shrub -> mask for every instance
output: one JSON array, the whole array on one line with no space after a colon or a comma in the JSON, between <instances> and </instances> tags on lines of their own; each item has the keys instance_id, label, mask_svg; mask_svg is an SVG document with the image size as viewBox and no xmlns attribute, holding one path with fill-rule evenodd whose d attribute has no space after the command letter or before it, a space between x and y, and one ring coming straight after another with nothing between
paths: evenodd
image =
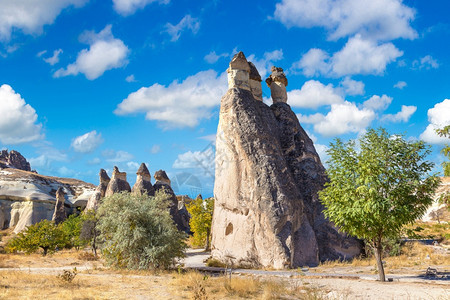
<instances>
[{"instance_id":1,"label":"shrub","mask_svg":"<svg viewBox=\"0 0 450 300\"><path fill-rule=\"evenodd\" d=\"M104 199L98 211L99 217L98 228L100 232L99 240L102 240L103 255L107 263L120 268L137 269L167 268L173 264L175 258L184 256L185 242L185 234L178 231L169 213L170 197L163 193L158 193L154 198L146 195L135 195L128 193L117 193Z\"/></svg>"},{"instance_id":2,"label":"shrub","mask_svg":"<svg viewBox=\"0 0 450 300\"><path fill-rule=\"evenodd\" d=\"M201 247L205 246L206 250L210 250L210 236L212 223L212 219L214 204L214 198L208 198L204 200L200 197L188 204L186 208L191 216L189 223L191 231L193 231L192 244L195 246Z\"/></svg>"}]
</instances>

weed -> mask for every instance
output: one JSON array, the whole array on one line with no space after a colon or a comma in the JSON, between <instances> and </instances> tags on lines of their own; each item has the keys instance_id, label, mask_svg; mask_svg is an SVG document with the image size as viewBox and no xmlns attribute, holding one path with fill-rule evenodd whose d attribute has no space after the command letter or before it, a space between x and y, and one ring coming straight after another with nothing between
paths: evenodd
<instances>
[{"instance_id":1,"label":"weed","mask_svg":"<svg viewBox=\"0 0 450 300\"><path fill-rule=\"evenodd\" d=\"M64 283L70 283L73 281L77 274L77 270L75 267L72 271L68 270L62 270L64 271L56 276L57 278L58 279Z\"/></svg>"}]
</instances>

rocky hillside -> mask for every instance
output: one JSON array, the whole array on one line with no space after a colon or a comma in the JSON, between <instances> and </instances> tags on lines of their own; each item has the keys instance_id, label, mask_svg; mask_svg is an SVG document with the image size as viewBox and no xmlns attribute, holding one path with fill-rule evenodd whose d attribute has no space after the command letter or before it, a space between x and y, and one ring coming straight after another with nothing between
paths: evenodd
<instances>
[{"instance_id":1,"label":"rocky hillside","mask_svg":"<svg viewBox=\"0 0 450 300\"><path fill-rule=\"evenodd\" d=\"M11 165L11 160L6 164L4 159L0 167L0 229L14 228L14 232L19 232L29 225L39 222L40 220L47 219L51 220L55 209L56 197L56 192L60 187L64 191L65 197L65 207L68 214L78 207L83 208L85 207L89 198L94 191L95 187L94 185L75 179L61 178L41 175L28 171L31 169L29 163L24 159L20 165L15 164ZM9 156L10 158L12 153L15 157L22 157L17 151L10 151ZM17 168L18 167L25 167L27 171Z\"/></svg>"}]
</instances>

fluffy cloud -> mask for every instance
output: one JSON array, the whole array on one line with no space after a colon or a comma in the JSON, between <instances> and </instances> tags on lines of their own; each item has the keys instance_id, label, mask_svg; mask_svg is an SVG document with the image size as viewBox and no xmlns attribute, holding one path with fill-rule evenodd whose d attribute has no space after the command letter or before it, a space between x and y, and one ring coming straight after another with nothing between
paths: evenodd
<instances>
[{"instance_id":1,"label":"fluffy cloud","mask_svg":"<svg viewBox=\"0 0 450 300\"><path fill-rule=\"evenodd\" d=\"M334 40L344 37L356 34L360 34L364 37L376 40L390 40L398 38L402 38L413 39L417 37L416 31L410 26L410 22L414 20L415 14L415 10L403 4L401 0L343 0L339 1L331 0L282 0L276 7L274 18L288 27L300 27L305 28L320 27L327 28L329 35L329 39Z\"/></svg>"},{"instance_id":2,"label":"fluffy cloud","mask_svg":"<svg viewBox=\"0 0 450 300\"><path fill-rule=\"evenodd\" d=\"M320 74L327 76L342 76L358 74L368 74L381 75L385 70L387 65L403 55L403 52L399 50L391 43L379 44L371 40L363 39L360 35L356 35L348 40L345 46L339 51L335 53L330 57L326 52L320 49L311 49L297 62L293 63L291 70L301 70L305 76L316 76Z\"/></svg>"},{"instance_id":3,"label":"fluffy cloud","mask_svg":"<svg viewBox=\"0 0 450 300\"><path fill-rule=\"evenodd\" d=\"M136 80L134 74L132 74L128 76L125 78L125 81L130 83L132 82L136 82Z\"/></svg>"},{"instance_id":4,"label":"fluffy cloud","mask_svg":"<svg viewBox=\"0 0 450 300\"><path fill-rule=\"evenodd\" d=\"M62 10L70 6L80 7L85 4L88 0L37 0L19 1L16 0L12 1L0 1L0 41L10 41L12 30L18 29L27 34L39 34L43 32L43 25L52 24Z\"/></svg>"},{"instance_id":5,"label":"fluffy cloud","mask_svg":"<svg viewBox=\"0 0 450 300\"><path fill-rule=\"evenodd\" d=\"M108 162L118 163L123 162L131 161L134 157L133 155L125 151L120 150L118 151L110 150L106 150L102 152L102 154L105 158L106 157Z\"/></svg>"},{"instance_id":6,"label":"fluffy cloud","mask_svg":"<svg viewBox=\"0 0 450 300\"><path fill-rule=\"evenodd\" d=\"M417 107L415 106L410 106L402 105L401 109L402 110L395 114L387 114L382 117L382 120L388 121L396 123L401 122L407 122L417 109Z\"/></svg>"},{"instance_id":7,"label":"fluffy cloud","mask_svg":"<svg viewBox=\"0 0 450 300\"><path fill-rule=\"evenodd\" d=\"M8 85L3 83L0 87L0 141L4 144L16 144L30 142L43 138L42 129L42 124L36 122L38 117L35 110L28 104L26 104L25 100Z\"/></svg>"},{"instance_id":8,"label":"fluffy cloud","mask_svg":"<svg viewBox=\"0 0 450 300\"><path fill-rule=\"evenodd\" d=\"M111 25L107 25L102 31L97 34L93 32L85 32L80 38L81 41L90 45L89 49L84 49L78 53L76 61L65 68L61 68L54 73L54 77L59 77L83 73L89 80L93 80L101 76L105 71L116 68L120 68L128 63L127 57L129 53L128 47L119 39L114 38L111 32Z\"/></svg>"},{"instance_id":9,"label":"fluffy cloud","mask_svg":"<svg viewBox=\"0 0 450 300\"><path fill-rule=\"evenodd\" d=\"M391 103L393 99L390 97L386 95L382 95L381 97L377 95L373 95L372 97L367 100L363 103L364 108L370 109L376 111L382 111L388 108Z\"/></svg>"},{"instance_id":10,"label":"fluffy cloud","mask_svg":"<svg viewBox=\"0 0 450 300\"><path fill-rule=\"evenodd\" d=\"M424 132L420 136L421 139L429 143L438 144L443 144L448 143L448 138L440 137L436 134L435 130L441 128L445 126L450 125L450 99L445 99L445 100L437 104L432 108L428 110L428 118L429 124Z\"/></svg>"},{"instance_id":11,"label":"fluffy cloud","mask_svg":"<svg viewBox=\"0 0 450 300\"><path fill-rule=\"evenodd\" d=\"M304 84L300 90L293 90L288 93L289 104L294 107L307 108L317 108L321 106L344 102L344 100L334 89L332 84L325 85L318 81L314 80L311 80L304 83Z\"/></svg>"},{"instance_id":12,"label":"fluffy cloud","mask_svg":"<svg viewBox=\"0 0 450 300\"><path fill-rule=\"evenodd\" d=\"M182 154L179 154L172 167L175 169L202 169L205 173L209 175L214 176L215 164L215 153L212 147L208 147L205 151L189 151Z\"/></svg>"},{"instance_id":13,"label":"fluffy cloud","mask_svg":"<svg viewBox=\"0 0 450 300\"><path fill-rule=\"evenodd\" d=\"M222 57L227 57L231 56L227 53L218 54L217 55L215 51L212 51L204 57L204 60L210 64L214 64L215 63Z\"/></svg>"},{"instance_id":14,"label":"fluffy cloud","mask_svg":"<svg viewBox=\"0 0 450 300\"><path fill-rule=\"evenodd\" d=\"M396 88L400 89L400 90L407 86L407 83L404 81L399 81L392 87Z\"/></svg>"},{"instance_id":15,"label":"fluffy cloud","mask_svg":"<svg viewBox=\"0 0 450 300\"><path fill-rule=\"evenodd\" d=\"M82 153L89 153L94 151L99 145L103 143L103 138L101 137L101 133L98 133L94 130L83 135L79 136L72 140L71 146L74 150L74 151Z\"/></svg>"},{"instance_id":16,"label":"fluffy cloud","mask_svg":"<svg viewBox=\"0 0 450 300\"><path fill-rule=\"evenodd\" d=\"M309 116L298 115L300 122L313 123L315 131L325 136L334 136L352 132L357 133L363 131L372 122L376 115L374 111L366 108L359 108L353 103L347 101L331 105L331 110L326 116L319 113Z\"/></svg>"},{"instance_id":17,"label":"fluffy cloud","mask_svg":"<svg viewBox=\"0 0 450 300\"><path fill-rule=\"evenodd\" d=\"M62 49L61 49L54 50L53 55L53 56L46 58L43 59L45 62L53 66L54 65L59 62L59 56L63 51Z\"/></svg>"},{"instance_id":18,"label":"fluffy cloud","mask_svg":"<svg viewBox=\"0 0 450 300\"><path fill-rule=\"evenodd\" d=\"M178 24L174 25L170 23L166 23L166 31L171 37L171 41L173 42L177 41L180 37L182 32L188 29L194 34L196 34L200 28L200 23L198 19L196 18L191 17L191 15L187 15L182 18L182 19Z\"/></svg>"},{"instance_id":19,"label":"fluffy cloud","mask_svg":"<svg viewBox=\"0 0 450 300\"><path fill-rule=\"evenodd\" d=\"M34 158L30 158L29 161L31 165L32 168L40 168L49 169L53 161L62 162L67 162L68 160L67 154L64 153L59 150L54 148L47 143L47 145L41 146L38 149L39 156Z\"/></svg>"},{"instance_id":20,"label":"fluffy cloud","mask_svg":"<svg viewBox=\"0 0 450 300\"><path fill-rule=\"evenodd\" d=\"M363 82L354 80L347 76L341 82L341 84L344 89L345 94L350 95L363 95L365 86Z\"/></svg>"},{"instance_id":21,"label":"fluffy cloud","mask_svg":"<svg viewBox=\"0 0 450 300\"><path fill-rule=\"evenodd\" d=\"M249 55L247 58L248 61L253 63L257 69L263 79L269 71L275 61L278 61L283 59L283 53L282 49L278 49L280 50L276 50L269 52L265 52L263 56L263 58L259 59L253 54Z\"/></svg>"},{"instance_id":22,"label":"fluffy cloud","mask_svg":"<svg viewBox=\"0 0 450 300\"><path fill-rule=\"evenodd\" d=\"M227 85L226 72L219 75L213 70L207 70L188 77L180 83L177 79L167 86L156 83L149 87L142 87L137 91L130 94L120 103L115 111L116 114L123 115L137 113L146 113L146 119L158 121L166 129L172 128L193 127L197 125L201 119L210 118L212 109L218 105L222 96L227 91Z\"/></svg>"},{"instance_id":23,"label":"fluffy cloud","mask_svg":"<svg viewBox=\"0 0 450 300\"><path fill-rule=\"evenodd\" d=\"M115 11L120 14L124 16L127 16L133 14L138 10L143 8L149 4L156 2L160 3L161 4L167 4L171 1L169 0L113 0L113 6Z\"/></svg>"},{"instance_id":24,"label":"fluffy cloud","mask_svg":"<svg viewBox=\"0 0 450 300\"><path fill-rule=\"evenodd\" d=\"M426 55L418 60L414 60L412 64L413 68L416 69L423 69L423 68L427 69L431 69L431 68L435 69L439 68L439 64L438 61L431 56L430 55Z\"/></svg>"}]
</instances>

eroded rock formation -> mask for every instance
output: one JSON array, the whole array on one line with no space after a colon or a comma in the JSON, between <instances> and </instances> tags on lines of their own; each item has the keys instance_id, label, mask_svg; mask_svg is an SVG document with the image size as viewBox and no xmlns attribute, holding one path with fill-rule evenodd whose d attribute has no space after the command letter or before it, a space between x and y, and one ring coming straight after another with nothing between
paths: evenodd
<instances>
[{"instance_id":1,"label":"eroded rock formation","mask_svg":"<svg viewBox=\"0 0 450 300\"><path fill-rule=\"evenodd\" d=\"M155 191L151 182L151 177L150 173L148 169L144 163L142 163L136 174L137 174L137 179L135 184L132 189L132 193L139 195L143 195L146 194L150 196L154 196Z\"/></svg>"},{"instance_id":2,"label":"eroded rock formation","mask_svg":"<svg viewBox=\"0 0 450 300\"><path fill-rule=\"evenodd\" d=\"M257 99L258 87L246 88L254 85L245 82L246 78L250 79L250 72L254 73L251 77L256 78L257 70L250 65L246 69L244 53L240 52L232 60L228 69L229 89L221 101L220 115L216 143L215 205L212 229L212 256L220 260L232 260L237 264L278 268L295 267L306 265L315 265L327 259L350 258L360 253L361 247L359 241L341 234L324 217L322 212L323 208L318 200L317 191L321 189L326 180L325 172L312 142L300 125L297 118L287 103L287 80L281 68L272 68L272 73L266 81L270 88L274 104L270 107Z\"/></svg>"},{"instance_id":3,"label":"eroded rock formation","mask_svg":"<svg viewBox=\"0 0 450 300\"><path fill-rule=\"evenodd\" d=\"M65 200L65 194L62 188L60 187L59 187L56 193L56 201L54 213L52 219L55 223L57 225L63 222L67 217L66 211L64 206Z\"/></svg>"},{"instance_id":4,"label":"eroded rock formation","mask_svg":"<svg viewBox=\"0 0 450 300\"><path fill-rule=\"evenodd\" d=\"M108 185L110 181L110 178L107 173L104 169L101 169L99 173L99 184L90 198L86 206L86 210L97 210L97 209L101 202L101 199L105 197L106 192Z\"/></svg>"},{"instance_id":5,"label":"eroded rock formation","mask_svg":"<svg viewBox=\"0 0 450 300\"><path fill-rule=\"evenodd\" d=\"M109 182L105 193L105 197L113 195L115 193L123 192L124 191L131 192L131 189L129 184L127 180L126 172L120 172L117 166L114 166L112 176L110 182Z\"/></svg>"},{"instance_id":6,"label":"eroded rock formation","mask_svg":"<svg viewBox=\"0 0 450 300\"><path fill-rule=\"evenodd\" d=\"M4 167L14 168L25 171L31 171L31 167L30 164L18 151L12 150L8 153L8 151L6 150L1 150L0 153L0 163L3 162Z\"/></svg>"}]
</instances>

